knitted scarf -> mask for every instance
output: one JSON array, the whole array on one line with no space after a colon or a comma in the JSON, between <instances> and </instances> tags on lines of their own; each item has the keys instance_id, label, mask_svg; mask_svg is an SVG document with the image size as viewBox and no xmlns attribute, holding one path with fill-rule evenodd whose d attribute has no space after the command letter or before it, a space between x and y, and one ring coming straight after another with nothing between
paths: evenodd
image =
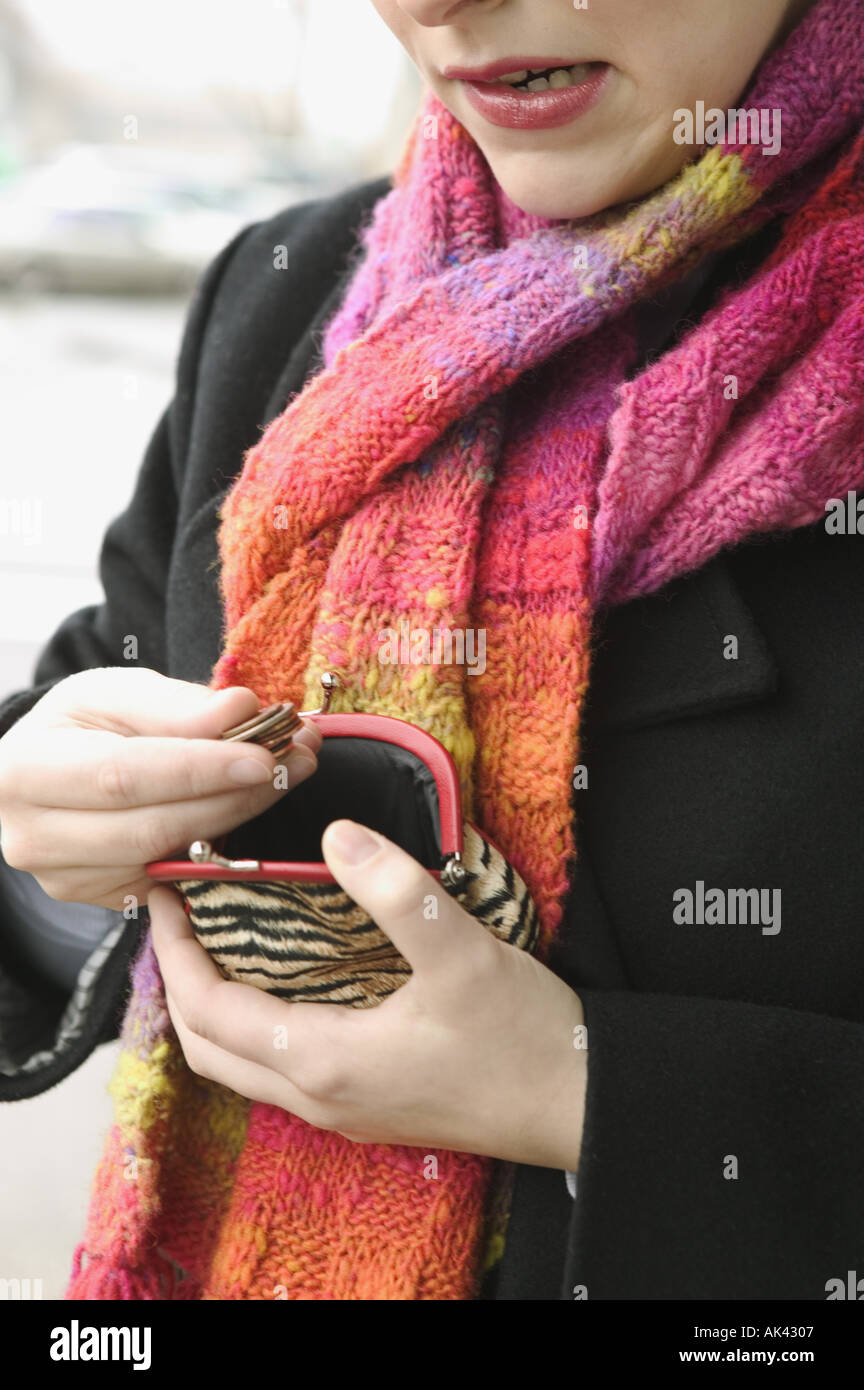
<instances>
[{"instance_id":1,"label":"knitted scarf","mask_svg":"<svg viewBox=\"0 0 864 1390\"><path fill-rule=\"evenodd\" d=\"M864 140L864 0L822 0L757 71L740 106L782 113L782 150L772 155L738 137L704 148L663 190L581 222L524 217L503 195L476 143L431 93L424 98L393 182L364 227L349 290L324 337L324 366L251 448L222 508L220 538L226 637L212 686L249 685L264 703L290 697L302 708L318 705L322 671L336 670L342 683L331 708L395 715L429 729L452 753L461 777L464 812L492 836L527 883L539 910L545 959L560 922L574 857L571 788L590 664L593 613L653 591L747 536L817 522L829 500L864 485ZM67 1297L153 1299L471 1299L505 1243L508 1166L476 1155L438 1151L435 1180L423 1149L355 1143L191 1074L180 1051L148 935L136 963L113 1090L116 1120L95 1180L87 1234L77 1253ZM701 323L635 377L635 306L718 250L740 242L770 221L779 224L774 251L744 285L728 288ZM380 634L407 621L410 629L485 632L486 670L445 663L381 664Z\"/></svg>"}]
</instances>

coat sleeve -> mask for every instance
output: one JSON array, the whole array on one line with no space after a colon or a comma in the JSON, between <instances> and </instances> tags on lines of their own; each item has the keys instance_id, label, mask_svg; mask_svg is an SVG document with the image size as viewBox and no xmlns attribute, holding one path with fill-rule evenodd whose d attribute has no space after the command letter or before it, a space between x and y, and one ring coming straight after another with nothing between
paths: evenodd
<instances>
[{"instance_id":1,"label":"coat sleeve","mask_svg":"<svg viewBox=\"0 0 864 1390\"><path fill-rule=\"evenodd\" d=\"M861 1180L864 1145L864 1025L798 1010L733 1001L574 987L583 1002L587 1031L588 1079L584 1133L574 1201L559 1170L519 1165L504 1257L487 1296L505 1300L820 1301L864 1296L864 1185Z\"/></svg>"},{"instance_id":2,"label":"coat sleeve","mask_svg":"<svg viewBox=\"0 0 864 1390\"><path fill-rule=\"evenodd\" d=\"M588 1032L589 1081L577 1196L570 1218L566 1287L584 1286L588 1299L700 1299L825 1300L849 1274L864 1278L864 1185L861 1180L864 1151L864 1025L784 1008L721 1000L590 990L581 990Z\"/></svg>"},{"instance_id":3,"label":"coat sleeve","mask_svg":"<svg viewBox=\"0 0 864 1390\"><path fill-rule=\"evenodd\" d=\"M31 875L13 869L0 858L0 1100L26 1098L51 1087L81 1064L97 1044L116 1036L127 989L128 969L145 925L146 908L138 921L127 921L120 912L51 900ZM223 250L200 279L188 313L177 364L174 395L152 434L129 505L105 531L99 568L105 601L70 614L60 625L38 658L32 686L8 696L0 706L0 738L60 679L92 667L134 664L165 672L165 596L195 396L198 363L212 307L228 264L258 223L242 230ZM138 640L137 661L124 661L124 639L133 632Z\"/></svg>"}]
</instances>

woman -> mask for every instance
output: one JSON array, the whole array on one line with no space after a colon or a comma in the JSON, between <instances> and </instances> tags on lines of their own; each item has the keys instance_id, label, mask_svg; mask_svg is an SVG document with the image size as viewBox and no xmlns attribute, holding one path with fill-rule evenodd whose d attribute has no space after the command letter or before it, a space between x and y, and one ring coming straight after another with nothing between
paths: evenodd
<instances>
[{"instance_id":1,"label":"woman","mask_svg":"<svg viewBox=\"0 0 864 1390\"><path fill-rule=\"evenodd\" d=\"M130 506L105 537L105 605L70 617L42 655L33 685L4 706L0 803L5 861L5 1097L31 1096L66 1074L117 1027L130 960L137 955L115 1090L116 1113L69 1291L74 1298L822 1299L864 1263L861 934L864 869L857 815L864 679L857 489L862 493L862 0L662 1L616 0L585 8L553 0L376 0L430 87L395 175L247 228L219 257L201 283L185 333L175 398L155 433ZM148 878L144 865L205 834L213 838L276 803L273 755L251 745L240 759L214 736L283 695L309 709L324 669L341 674L337 708L398 715L431 731L455 756L466 806L529 886L542 926L537 956L500 943L450 898L430 930L426 871L392 841L338 818L322 839L330 871L409 959L413 978L375 1010L288 1003L223 978L191 933L178 895ZM437 626L486 634L486 667L379 665L380 632L407 619L415 631ZM281 787L314 777L321 737L307 725ZM43 945L66 925L80 958ZM134 911L147 900L153 944Z\"/></svg>"}]
</instances>

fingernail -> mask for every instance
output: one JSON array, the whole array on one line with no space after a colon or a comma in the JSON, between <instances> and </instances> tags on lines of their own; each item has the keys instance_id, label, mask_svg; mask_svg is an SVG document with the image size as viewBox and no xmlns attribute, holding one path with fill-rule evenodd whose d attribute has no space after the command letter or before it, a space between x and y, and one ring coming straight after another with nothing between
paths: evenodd
<instances>
[{"instance_id":1,"label":"fingernail","mask_svg":"<svg viewBox=\"0 0 864 1390\"><path fill-rule=\"evenodd\" d=\"M326 832L328 844L334 849L337 855L347 863L360 864L374 854L380 847L379 842L362 826L350 820L341 820L330 824Z\"/></svg>"},{"instance_id":2,"label":"fingernail","mask_svg":"<svg viewBox=\"0 0 864 1390\"><path fill-rule=\"evenodd\" d=\"M262 784L271 780L272 774L270 770L257 760L250 758L245 758L234 762L228 767L228 778L234 782L242 785Z\"/></svg>"}]
</instances>

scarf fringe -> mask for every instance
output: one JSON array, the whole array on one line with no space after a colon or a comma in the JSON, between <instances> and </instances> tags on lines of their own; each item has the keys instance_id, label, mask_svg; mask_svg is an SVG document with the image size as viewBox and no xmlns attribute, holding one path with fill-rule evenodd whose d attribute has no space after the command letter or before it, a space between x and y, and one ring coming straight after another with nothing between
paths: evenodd
<instances>
[{"instance_id":1,"label":"scarf fringe","mask_svg":"<svg viewBox=\"0 0 864 1390\"><path fill-rule=\"evenodd\" d=\"M64 1296L65 1300L94 1301L168 1301L197 1299L200 1292L194 1282L184 1276L175 1262L158 1249L147 1252L144 1262L137 1263L126 1256L111 1252L95 1255L89 1254L83 1241L75 1250L70 1281Z\"/></svg>"}]
</instances>

